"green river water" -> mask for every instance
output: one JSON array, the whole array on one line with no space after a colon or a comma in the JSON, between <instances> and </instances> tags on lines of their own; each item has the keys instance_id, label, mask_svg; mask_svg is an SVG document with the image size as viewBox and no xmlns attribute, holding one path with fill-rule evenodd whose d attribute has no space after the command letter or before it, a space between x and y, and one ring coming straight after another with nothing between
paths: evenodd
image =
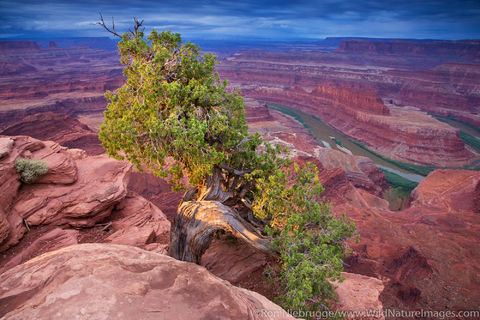
<instances>
[{"instance_id":1,"label":"green river water","mask_svg":"<svg viewBox=\"0 0 480 320\"><path fill-rule=\"evenodd\" d=\"M360 147L352 142L346 137L339 132L333 129L318 118L309 114L287 106L269 103L268 105L274 109L286 113L292 113L302 120L310 130L313 136L320 142L326 142L332 149L339 150L336 142L329 137L335 137L343 146L351 151L355 155L368 157L379 167L397 174L411 181L420 182L424 177L402 168L384 160L372 153Z\"/></svg>"}]
</instances>

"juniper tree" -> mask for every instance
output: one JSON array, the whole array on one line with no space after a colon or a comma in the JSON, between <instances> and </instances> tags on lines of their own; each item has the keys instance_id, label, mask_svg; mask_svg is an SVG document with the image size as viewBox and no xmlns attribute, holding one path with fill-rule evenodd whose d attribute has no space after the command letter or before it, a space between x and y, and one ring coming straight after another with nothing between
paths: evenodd
<instances>
[{"instance_id":1,"label":"juniper tree","mask_svg":"<svg viewBox=\"0 0 480 320\"><path fill-rule=\"evenodd\" d=\"M102 17L99 24L120 39L118 46L124 68L125 84L115 92L107 91L105 95L109 102L99 136L108 155L120 159L127 159L141 171L145 170L169 181L175 191L186 190L172 230L171 253L176 258L199 263L215 232L221 229L229 231L257 249L269 252L279 259L280 267L276 274L284 291L281 301L286 308L304 309L321 303L327 308L328 301L334 298L334 291L326 279L338 278L342 269L341 261L346 253L345 240L353 235L354 227L348 220L334 218L327 204L322 202L319 193L323 190L318 180L318 170L311 164L301 166L292 163L285 148L264 142L258 133L250 134L246 123L244 103L239 91L231 91L215 71L216 57L210 53L202 54L199 47L189 42L183 43L179 33L152 31L145 40L142 22L135 20L134 29L121 35L115 29L115 25L107 26Z\"/></svg>"}]
</instances>

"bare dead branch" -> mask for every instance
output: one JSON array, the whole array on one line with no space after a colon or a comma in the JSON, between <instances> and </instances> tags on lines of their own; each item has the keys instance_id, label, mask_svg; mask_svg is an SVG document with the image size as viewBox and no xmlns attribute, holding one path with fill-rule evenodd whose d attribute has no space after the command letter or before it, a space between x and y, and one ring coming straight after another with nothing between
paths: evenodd
<instances>
[{"instance_id":1,"label":"bare dead branch","mask_svg":"<svg viewBox=\"0 0 480 320\"><path fill-rule=\"evenodd\" d=\"M135 28L134 26L135 32L136 33L137 33L139 29L143 24L144 20L143 20L139 22L137 18L135 17L133 17L135 24ZM145 30L144 29L143 27L141 31Z\"/></svg>"},{"instance_id":2,"label":"bare dead branch","mask_svg":"<svg viewBox=\"0 0 480 320\"><path fill-rule=\"evenodd\" d=\"M122 36L116 32L115 27L114 19L112 16L112 26L110 29L108 26L105 22L105 21L102 14L100 13L99 12L100 20L100 21L96 23L101 26L110 33L117 37L122 38Z\"/></svg>"}]
</instances>

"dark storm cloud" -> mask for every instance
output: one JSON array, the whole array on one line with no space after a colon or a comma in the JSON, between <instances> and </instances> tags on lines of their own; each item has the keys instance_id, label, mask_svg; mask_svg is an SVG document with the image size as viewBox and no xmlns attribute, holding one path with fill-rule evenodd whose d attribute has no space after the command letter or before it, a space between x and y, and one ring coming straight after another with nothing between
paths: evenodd
<instances>
[{"instance_id":1,"label":"dark storm cloud","mask_svg":"<svg viewBox=\"0 0 480 320\"><path fill-rule=\"evenodd\" d=\"M327 36L357 36L411 38L443 38L447 39L480 38L480 0L451 1L440 0L414 1L384 0L353 0L295 1L291 0L219 1L168 0L164 1L145 0L141 1L119 1L89 0L72 3L58 0L48 1L25 0L21 2L10 0L0 0L0 17L2 21L0 28L0 37L71 36L104 36L105 32L94 23L98 20L98 12L109 18L113 16L119 29L128 30L133 15L145 20L146 28L170 29L181 33L190 38L218 38L249 37L286 39L297 38L321 38Z\"/></svg>"}]
</instances>

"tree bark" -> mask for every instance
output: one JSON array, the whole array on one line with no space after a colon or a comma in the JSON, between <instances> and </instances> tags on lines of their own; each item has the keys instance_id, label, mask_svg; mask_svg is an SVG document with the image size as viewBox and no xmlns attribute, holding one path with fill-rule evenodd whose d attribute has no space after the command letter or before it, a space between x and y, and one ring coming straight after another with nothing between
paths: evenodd
<instances>
[{"instance_id":1,"label":"tree bark","mask_svg":"<svg viewBox=\"0 0 480 320\"><path fill-rule=\"evenodd\" d=\"M229 199L233 196L232 192L226 191L224 189L224 177L221 168L217 167L214 167L212 176L208 176L206 185L201 189L197 195L196 200L201 201L218 201L223 203Z\"/></svg>"},{"instance_id":2,"label":"tree bark","mask_svg":"<svg viewBox=\"0 0 480 320\"><path fill-rule=\"evenodd\" d=\"M218 201L188 201L182 203L179 207L175 221L172 226L170 250L170 255L179 260L193 262L199 264L201 263L201 257L209 246L213 237L217 231L222 230L232 233L232 235L248 244L257 250L267 254L272 254L264 237L246 221L240 217L236 210L224 205Z\"/></svg>"}]
</instances>

